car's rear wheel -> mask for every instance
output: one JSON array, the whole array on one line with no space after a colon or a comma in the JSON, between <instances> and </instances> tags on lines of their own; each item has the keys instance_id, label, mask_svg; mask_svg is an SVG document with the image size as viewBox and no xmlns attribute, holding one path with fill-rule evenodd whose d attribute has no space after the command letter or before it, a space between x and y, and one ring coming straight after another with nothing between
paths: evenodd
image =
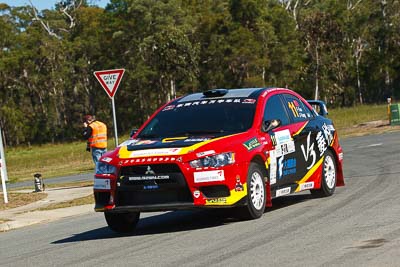
<instances>
[{"instance_id":1,"label":"car's rear wheel","mask_svg":"<svg viewBox=\"0 0 400 267\"><path fill-rule=\"evenodd\" d=\"M255 219L260 218L263 214L265 209L266 201L266 189L264 176L263 171L259 165L252 162L249 167L247 178L247 194L246 205L240 208L239 213L240 218L245 219Z\"/></svg>"},{"instance_id":2,"label":"car's rear wheel","mask_svg":"<svg viewBox=\"0 0 400 267\"><path fill-rule=\"evenodd\" d=\"M139 220L140 214L140 212L136 212L116 213L106 212L104 213L106 221L109 227L114 231L120 233L129 233L134 231Z\"/></svg>"},{"instance_id":3,"label":"car's rear wheel","mask_svg":"<svg viewBox=\"0 0 400 267\"><path fill-rule=\"evenodd\" d=\"M324 197L331 196L334 192L336 187L337 175L337 168L335 158L332 152L328 150L326 153L323 163L322 169L321 184L321 188L316 190L311 190L312 195L316 196L317 197Z\"/></svg>"}]
</instances>

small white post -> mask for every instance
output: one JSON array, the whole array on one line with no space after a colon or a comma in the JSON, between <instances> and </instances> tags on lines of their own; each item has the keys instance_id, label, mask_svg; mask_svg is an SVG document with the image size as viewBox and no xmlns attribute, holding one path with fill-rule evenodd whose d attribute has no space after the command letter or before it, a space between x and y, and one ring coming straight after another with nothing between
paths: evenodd
<instances>
[{"instance_id":1,"label":"small white post","mask_svg":"<svg viewBox=\"0 0 400 267\"><path fill-rule=\"evenodd\" d=\"M113 117L115 136L115 147L119 146L118 145L118 139L117 126L116 115L115 106L114 97L110 98L112 99L112 105Z\"/></svg>"},{"instance_id":2,"label":"small white post","mask_svg":"<svg viewBox=\"0 0 400 267\"><path fill-rule=\"evenodd\" d=\"M0 127L0 173L2 184L2 188L4 199L4 203L6 204L8 203L8 199L6 185L5 181L8 180L7 174L5 161L5 157L3 145L3 137L2 132Z\"/></svg>"}]
</instances>

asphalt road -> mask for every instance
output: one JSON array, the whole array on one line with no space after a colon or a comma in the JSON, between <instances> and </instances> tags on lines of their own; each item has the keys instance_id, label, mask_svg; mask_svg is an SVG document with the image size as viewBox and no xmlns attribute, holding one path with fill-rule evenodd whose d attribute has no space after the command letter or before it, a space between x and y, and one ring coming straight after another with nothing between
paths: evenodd
<instances>
[{"instance_id":1,"label":"asphalt road","mask_svg":"<svg viewBox=\"0 0 400 267\"><path fill-rule=\"evenodd\" d=\"M33 226L0 234L0 266L187 266L249 266L400 266L400 133L390 133L385 135L343 139L346 187L340 187L332 197L320 199L312 199L308 193L273 200L274 208L267 210L261 219L242 222L227 218L212 211L149 213L145 214L139 223L136 235L124 236L115 234L108 229L101 214L97 213L79 217L75 217L47 224Z\"/></svg>"},{"instance_id":2,"label":"asphalt road","mask_svg":"<svg viewBox=\"0 0 400 267\"><path fill-rule=\"evenodd\" d=\"M71 182L81 182L92 181L94 176L92 171L92 173L81 174L77 175L64 176L60 177L50 178L43 177L43 182L46 184L55 184ZM7 188L12 189L20 187L27 187L32 186L30 187L34 188L34 178L32 175L32 180L30 181L26 181L14 183L9 183L7 184Z\"/></svg>"}]
</instances>

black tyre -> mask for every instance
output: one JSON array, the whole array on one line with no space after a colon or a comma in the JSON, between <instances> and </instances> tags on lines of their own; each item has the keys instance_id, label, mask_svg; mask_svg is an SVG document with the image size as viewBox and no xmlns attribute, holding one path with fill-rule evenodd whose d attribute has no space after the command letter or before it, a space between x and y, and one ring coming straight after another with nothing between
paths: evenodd
<instances>
[{"instance_id":1,"label":"black tyre","mask_svg":"<svg viewBox=\"0 0 400 267\"><path fill-rule=\"evenodd\" d=\"M140 212L118 213L114 213L106 212L104 213L106 221L109 227L114 231L120 233L130 233L134 231L139 220L140 214Z\"/></svg>"},{"instance_id":2,"label":"black tyre","mask_svg":"<svg viewBox=\"0 0 400 267\"><path fill-rule=\"evenodd\" d=\"M248 220L260 218L263 214L265 209L266 201L266 188L265 184L264 173L260 166L255 163L251 163L249 167L247 178L247 195L246 204L244 207L240 207L239 212L239 218Z\"/></svg>"},{"instance_id":3,"label":"black tyre","mask_svg":"<svg viewBox=\"0 0 400 267\"><path fill-rule=\"evenodd\" d=\"M332 152L328 150L325 155L322 168L321 184L321 188L316 190L311 190L312 195L316 197L324 197L331 196L334 192L336 187L337 177L337 168L335 158Z\"/></svg>"}]
</instances>

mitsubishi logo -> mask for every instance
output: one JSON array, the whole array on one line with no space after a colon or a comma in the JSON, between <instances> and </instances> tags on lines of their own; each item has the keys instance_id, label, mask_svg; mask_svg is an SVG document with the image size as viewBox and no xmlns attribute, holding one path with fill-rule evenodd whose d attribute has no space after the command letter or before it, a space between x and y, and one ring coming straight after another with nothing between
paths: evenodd
<instances>
[{"instance_id":1,"label":"mitsubishi logo","mask_svg":"<svg viewBox=\"0 0 400 267\"><path fill-rule=\"evenodd\" d=\"M151 168L150 166L147 166L147 169L145 173L147 175L155 175L155 173Z\"/></svg>"}]
</instances>

